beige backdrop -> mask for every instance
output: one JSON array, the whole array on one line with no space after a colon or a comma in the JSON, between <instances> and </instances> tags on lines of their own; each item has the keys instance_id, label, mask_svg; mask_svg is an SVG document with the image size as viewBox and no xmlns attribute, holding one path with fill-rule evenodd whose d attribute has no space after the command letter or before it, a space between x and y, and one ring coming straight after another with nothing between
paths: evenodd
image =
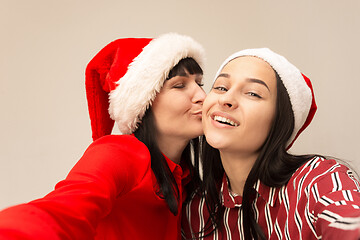
<instances>
[{"instance_id":1,"label":"beige backdrop","mask_svg":"<svg viewBox=\"0 0 360 240\"><path fill-rule=\"evenodd\" d=\"M91 142L91 134L84 89L84 69L89 60L108 42L121 37L153 37L166 32L175 32L190 35L205 46L208 60L205 77L207 91L218 66L228 55L243 48L268 47L285 56L312 79L319 109L313 123L302 135L291 151L298 153L318 153L335 156L350 162L354 167L360 170L360 160L357 156L360 134L360 110L359 106L360 94L359 60L360 56L360 1L315 0L291 1L199 0L123 1L119 0L109 1L70 0L60 1L38 0L1 0L0 17L0 104L1 108L0 129L0 208L27 201L42 196L51 191L56 183L63 179Z\"/></svg>"}]
</instances>

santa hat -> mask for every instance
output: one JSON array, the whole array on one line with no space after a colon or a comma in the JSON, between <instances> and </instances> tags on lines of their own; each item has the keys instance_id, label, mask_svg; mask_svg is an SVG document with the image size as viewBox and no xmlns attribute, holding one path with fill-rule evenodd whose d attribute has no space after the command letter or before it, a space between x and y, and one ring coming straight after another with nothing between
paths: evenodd
<instances>
[{"instance_id":1,"label":"santa hat","mask_svg":"<svg viewBox=\"0 0 360 240\"><path fill-rule=\"evenodd\" d=\"M201 45L193 40L192 38L174 33L169 33L160 36L154 39L146 38L127 38L115 40L103 48L89 63L86 69L86 91L92 131L92 136L94 140L105 135L111 134L115 120L122 134L129 134L134 132L145 113L160 90L170 70L184 58L193 58L202 68L204 63L204 51Z\"/></svg>"},{"instance_id":2,"label":"santa hat","mask_svg":"<svg viewBox=\"0 0 360 240\"><path fill-rule=\"evenodd\" d=\"M245 56L253 56L264 60L278 73L288 93L294 115L294 127L293 132L289 140L288 139L287 149L289 149L302 131L308 126L313 118L317 108L315 101L313 88L310 79L303 74L292 64L285 58L267 48L259 48L257 49L248 49L237 52L228 57L223 63L216 74L217 77L225 65L232 60L238 57Z\"/></svg>"}]
</instances>

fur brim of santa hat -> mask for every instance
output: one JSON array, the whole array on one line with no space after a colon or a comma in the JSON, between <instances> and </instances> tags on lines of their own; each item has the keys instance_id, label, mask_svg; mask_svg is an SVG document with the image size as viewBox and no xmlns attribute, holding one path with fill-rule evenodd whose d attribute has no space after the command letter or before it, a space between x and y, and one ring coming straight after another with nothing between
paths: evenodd
<instances>
[{"instance_id":1,"label":"fur brim of santa hat","mask_svg":"<svg viewBox=\"0 0 360 240\"><path fill-rule=\"evenodd\" d=\"M316 111L317 107L315 101L313 89L310 80L304 75L292 64L284 57L274 52L267 48L259 48L255 49L246 49L235 53L228 57L222 64L217 72L216 77L220 74L225 65L232 60L238 57L245 56L250 56L257 57L264 60L266 62L278 73L288 93L294 115L294 130L288 142L287 148L289 149L299 135L307 126L311 121Z\"/></svg>"}]
</instances>

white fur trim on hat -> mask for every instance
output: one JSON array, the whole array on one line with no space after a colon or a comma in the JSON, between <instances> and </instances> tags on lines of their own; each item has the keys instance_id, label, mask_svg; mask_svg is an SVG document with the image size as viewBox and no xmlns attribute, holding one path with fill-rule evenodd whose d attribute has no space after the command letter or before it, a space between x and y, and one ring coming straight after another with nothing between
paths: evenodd
<instances>
[{"instance_id":1,"label":"white fur trim on hat","mask_svg":"<svg viewBox=\"0 0 360 240\"><path fill-rule=\"evenodd\" d=\"M192 38L174 33L169 33L160 36L152 40L132 62L129 66L125 75L117 82L118 86L110 93L109 100L110 98L109 112L112 119L115 120L122 134L129 134L135 131L138 124L162 87L164 82L172 68L183 58L192 57L203 69L204 59L204 51L201 45L193 40Z\"/></svg>"},{"instance_id":2,"label":"white fur trim on hat","mask_svg":"<svg viewBox=\"0 0 360 240\"><path fill-rule=\"evenodd\" d=\"M237 52L228 57L223 63L220 67L216 75L215 80L226 64L232 60L238 57L245 56L253 56L262 59L271 65L273 69L277 72L281 79L288 93L294 114L294 129L290 138L288 142L288 146L293 141L296 136L297 132L301 129L304 124L306 120L311 106L312 100L312 94L311 90L306 83L299 69L298 69L285 58L282 56L275 53L267 48L260 48L256 49L248 49Z\"/></svg>"}]
</instances>

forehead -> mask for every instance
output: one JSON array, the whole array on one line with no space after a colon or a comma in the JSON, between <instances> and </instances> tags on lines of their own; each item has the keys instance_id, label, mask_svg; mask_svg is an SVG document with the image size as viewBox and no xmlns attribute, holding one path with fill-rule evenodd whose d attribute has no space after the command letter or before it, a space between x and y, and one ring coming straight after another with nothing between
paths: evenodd
<instances>
[{"instance_id":1,"label":"forehead","mask_svg":"<svg viewBox=\"0 0 360 240\"><path fill-rule=\"evenodd\" d=\"M274 70L272 68L267 62L259 58L251 56L243 56L234 59L227 63L222 70L221 73L225 73L229 74L234 77L238 76L239 77L258 78L262 80L269 80L276 79Z\"/></svg>"}]
</instances>

